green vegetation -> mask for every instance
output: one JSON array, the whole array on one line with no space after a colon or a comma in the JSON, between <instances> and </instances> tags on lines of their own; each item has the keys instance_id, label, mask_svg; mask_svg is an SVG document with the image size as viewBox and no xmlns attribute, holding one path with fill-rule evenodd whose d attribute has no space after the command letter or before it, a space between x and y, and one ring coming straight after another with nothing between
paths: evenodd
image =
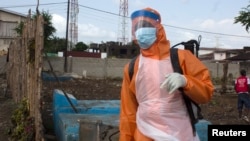
<instances>
[{"instance_id":1,"label":"green vegetation","mask_svg":"<svg viewBox=\"0 0 250 141\"><path fill-rule=\"evenodd\" d=\"M243 10L239 11L239 16L235 17L234 19L235 19L234 23L240 23L244 26L245 26L246 31L249 32L250 22L250 5L249 5L246 7L241 9Z\"/></svg>"},{"instance_id":2,"label":"green vegetation","mask_svg":"<svg viewBox=\"0 0 250 141\"><path fill-rule=\"evenodd\" d=\"M76 47L71 50L75 51L84 51L89 47L87 45L82 42L78 42L75 46Z\"/></svg>"},{"instance_id":3,"label":"green vegetation","mask_svg":"<svg viewBox=\"0 0 250 141\"><path fill-rule=\"evenodd\" d=\"M23 102L20 102L17 109L16 109L11 117L11 120L14 127L13 128L10 133L10 135L13 140L24 141L33 141L35 136L35 129L34 122L34 118L30 117L29 114L28 104L28 100L26 98L21 101Z\"/></svg>"}]
</instances>

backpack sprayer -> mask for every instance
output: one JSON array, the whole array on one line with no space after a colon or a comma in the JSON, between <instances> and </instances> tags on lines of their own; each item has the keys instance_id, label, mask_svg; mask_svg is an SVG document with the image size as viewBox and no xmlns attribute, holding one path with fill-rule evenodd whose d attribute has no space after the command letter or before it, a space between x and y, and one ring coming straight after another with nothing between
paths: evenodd
<instances>
[{"instance_id":1,"label":"backpack sprayer","mask_svg":"<svg viewBox=\"0 0 250 141\"><path fill-rule=\"evenodd\" d=\"M201 37L201 35L198 36L198 41L193 39L186 42L182 42L175 45L170 48L173 48L179 45L183 45L184 47L184 49L189 50L194 54L195 54L198 59L198 53L200 45Z\"/></svg>"}]
</instances>

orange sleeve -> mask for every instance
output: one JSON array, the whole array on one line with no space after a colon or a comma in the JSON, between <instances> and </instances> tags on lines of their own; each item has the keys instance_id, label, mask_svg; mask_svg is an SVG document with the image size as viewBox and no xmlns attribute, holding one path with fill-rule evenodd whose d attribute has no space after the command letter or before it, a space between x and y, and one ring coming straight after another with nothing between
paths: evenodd
<instances>
[{"instance_id":1,"label":"orange sleeve","mask_svg":"<svg viewBox=\"0 0 250 141\"><path fill-rule=\"evenodd\" d=\"M183 73L187 80L187 84L184 88L184 91L186 95L199 104L203 104L209 102L211 99L213 95L214 89L214 87L211 80L210 73L207 67L195 56L189 51L187 50L180 50L180 48L178 52L179 56L179 62L181 67L183 71Z\"/></svg>"},{"instance_id":2,"label":"orange sleeve","mask_svg":"<svg viewBox=\"0 0 250 141\"><path fill-rule=\"evenodd\" d=\"M136 129L136 114L138 105L135 94L135 89L134 80L133 78L130 83L130 80L128 70L128 66L130 65L126 64L124 68L123 80L121 90L121 96L120 115L120 123L119 127L120 131L120 137L119 141L134 141L134 136ZM133 73L136 74L136 72Z\"/></svg>"}]
</instances>

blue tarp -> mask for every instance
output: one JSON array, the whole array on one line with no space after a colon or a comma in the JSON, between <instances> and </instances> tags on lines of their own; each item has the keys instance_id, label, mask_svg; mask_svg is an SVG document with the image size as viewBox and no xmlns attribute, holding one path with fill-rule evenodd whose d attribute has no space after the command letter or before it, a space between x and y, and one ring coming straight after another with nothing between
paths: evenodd
<instances>
[{"instance_id":1,"label":"blue tarp","mask_svg":"<svg viewBox=\"0 0 250 141\"><path fill-rule=\"evenodd\" d=\"M45 81L57 81L58 78L58 81L65 81L73 79L72 78L72 76L60 75L55 77L53 74L45 72L42 72L42 79Z\"/></svg>"}]
</instances>

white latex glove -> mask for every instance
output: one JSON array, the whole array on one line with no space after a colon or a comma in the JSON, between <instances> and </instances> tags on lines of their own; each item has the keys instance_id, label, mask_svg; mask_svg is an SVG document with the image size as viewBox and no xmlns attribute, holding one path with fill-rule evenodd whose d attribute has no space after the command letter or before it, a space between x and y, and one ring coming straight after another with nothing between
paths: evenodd
<instances>
[{"instance_id":1,"label":"white latex glove","mask_svg":"<svg viewBox=\"0 0 250 141\"><path fill-rule=\"evenodd\" d=\"M186 79L182 74L176 73L172 73L168 74L164 77L166 78L162 84L161 84L160 88L166 88L169 93L170 94L171 94L176 90L181 87L184 87L185 86L187 82L186 83Z\"/></svg>"}]
</instances>

